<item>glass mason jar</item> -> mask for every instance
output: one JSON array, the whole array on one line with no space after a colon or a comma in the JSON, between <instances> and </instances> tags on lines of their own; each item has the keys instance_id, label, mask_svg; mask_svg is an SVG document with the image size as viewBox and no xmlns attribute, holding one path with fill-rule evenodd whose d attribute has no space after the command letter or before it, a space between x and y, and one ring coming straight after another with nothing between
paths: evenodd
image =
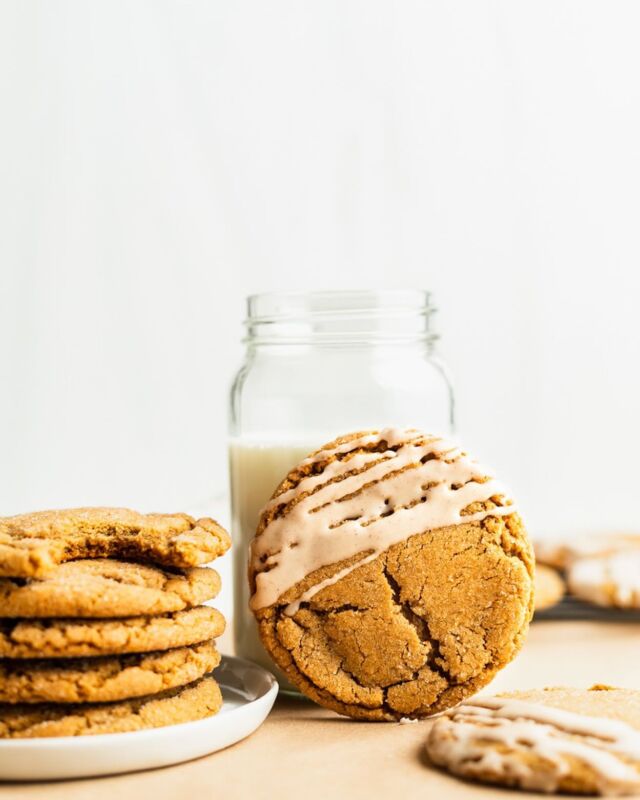
<instances>
[{"instance_id":1,"label":"glass mason jar","mask_svg":"<svg viewBox=\"0 0 640 800\"><path fill-rule=\"evenodd\" d=\"M393 425L416 427L434 433L451 433L453 426L453 392L444 366L435 353L436 335L431 327L434 309L429 292L416 290L362 291L257 294L248 298L246 358L235 379L231 394L230 421L230 467L234 561L234 629L236 654L262 664L282 679L259 641L255 620L248 607L249 593L247 570L249 544L255 533L260 511L279 483L298 461L341 434Z\"/></svg>"}]
</instances>

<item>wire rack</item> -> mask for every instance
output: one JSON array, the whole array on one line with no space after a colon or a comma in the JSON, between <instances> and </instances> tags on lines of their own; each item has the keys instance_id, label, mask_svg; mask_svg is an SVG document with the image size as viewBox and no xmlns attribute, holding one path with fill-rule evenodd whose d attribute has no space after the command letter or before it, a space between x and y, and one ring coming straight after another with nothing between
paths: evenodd
<instances>
[{"instance_id":1,"label":"wire rack","mask_svg":"<svg viewBox=\"0 0 640 800\"><path fill-rule=\"evenodd\" d=\"M535 613L534 621L577 620L619 622L640 622L640 610L605 608L583 602L571 596L565 596L558 604L546 610Z\"/></svg>"}]
</instances>

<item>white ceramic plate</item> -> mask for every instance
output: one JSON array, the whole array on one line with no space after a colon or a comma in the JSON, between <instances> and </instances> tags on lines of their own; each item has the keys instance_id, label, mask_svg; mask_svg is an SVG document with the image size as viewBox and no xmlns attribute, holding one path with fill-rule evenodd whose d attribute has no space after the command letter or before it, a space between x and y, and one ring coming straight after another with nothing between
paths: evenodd
<instances>
[{"instance_id":1,"label":"white ceramic plate","mask_svg":"<svg viewBox=\"0 0 640 800\"><path fill-rule=\"evenodd\" d=\"M217 715L203 720L155 729L126 733L89 736L44 738L0 741L0 780L30 781L74 778L121 773L177 764L218 751L245 738L260 726L273 706L279 686L271 674L253 663L234 657L224 656L214 675L220 684L224 700L223 707Z\"/></svg>"}]
</instances>

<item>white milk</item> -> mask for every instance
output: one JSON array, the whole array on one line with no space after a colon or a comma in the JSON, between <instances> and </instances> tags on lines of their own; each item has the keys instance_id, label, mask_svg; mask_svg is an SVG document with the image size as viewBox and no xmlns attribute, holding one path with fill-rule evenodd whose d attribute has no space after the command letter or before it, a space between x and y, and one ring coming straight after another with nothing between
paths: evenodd
<instances>
[{"instance_id":1,"label":"white milk","mask_svg":"<svg viewBox=\"0 0 640 800\"><path fill-rule=\"evenodd\" d=\"M260 664L275 674L283 688L291 688L264 649L258 635L255 619L248 607L249 595L247 572L249 545L255 534L261 509L267 502L280 482L297 463L322 445L325 439L320 437L315 442L278 444L271 442L232 440L230 444L230 480L232 507L232 528L234 571L234 633L236 654Z\"/></svg>"}]
</instances>

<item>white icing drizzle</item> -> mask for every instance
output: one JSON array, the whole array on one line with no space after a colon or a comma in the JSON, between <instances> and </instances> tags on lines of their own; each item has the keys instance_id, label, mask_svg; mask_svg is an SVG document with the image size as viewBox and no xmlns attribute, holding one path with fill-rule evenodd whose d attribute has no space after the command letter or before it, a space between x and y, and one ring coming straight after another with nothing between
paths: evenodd
<instances>
[{"instance_id":1,"label":"white icing drizzle","mask_svg":"<svg viewBox=\"0 0 640 800\"><path fill-rule=\"evenodd\" d=\"M274 518L253 542L251 548L251 565L256 574L256 591L249 602L254 611L271 605L284 593L318 568L362 555L360 560L310 589L287 608L285 613L294 614L301 602L308 600L321 589L338 581L362 564L374 559L391 546L427 530L514 513L515 507L509 500L501 499L502 506L465 515L461 514L470 504L508 495L506 488L494 478L491 472L470 458L451 442L410 429L385 429L320 452L302 462L301 466L319 463L336 454L345 454L364 446L386 442L385 452L362 452L327 464L321 473L302 478L298 485L268 502L262 512L286 505L304 494L308 495L294 504L283 516Z\"/></svg>"},{"instance_id":2,"label":"white icing drizzle","mask_svg":"<svg viewBox=\"0 0 640 800\"><path fill-rule=\"evenodd\" d=\"M624 608L640 608L640 549L629 549L618 552L608 556L580 559L573 564L569 572L569 584L573 592L583 598L604 606L613 605Z\"/></svg>"},{"instance_id":3,"label":"white icing drizzle","mask_svg":"<svg viewBox=\"0 0 640 800\"><path fill-rule=\"evenodd\" d=\"M604 794L626 794L640 790L640 732L624 722L603 717L593 717L544 705L507 698L481 698L470 699L435 722L427 739L427 751L434 761L464 775L476 775L487 771L515 776L523 788L552 792L557 790L561 779L569 773L571 767L567 756L577 759L590 767L596 775L599 791ZM544 770L528 764L518 755L532 751L549 765ZM488 741L507 746L500 751L489 746ZM627 762L624 758L639 762L636 766Z\"/></svg>"}]
</instances>

